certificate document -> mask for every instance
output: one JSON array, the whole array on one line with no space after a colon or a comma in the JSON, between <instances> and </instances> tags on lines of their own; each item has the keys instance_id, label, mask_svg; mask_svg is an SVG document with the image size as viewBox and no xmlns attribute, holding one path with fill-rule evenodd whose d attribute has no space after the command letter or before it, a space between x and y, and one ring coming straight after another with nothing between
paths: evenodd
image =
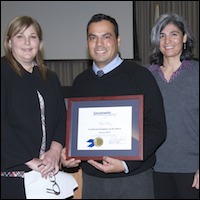
<instances>
[{"instance_id":1,"label":"certificate document","mask_svg":"<svg viewBox=\"0 0 200 200\"><path fill-rule=\"evenodd\" d=\"M101 107L83 108L79 108L78 121L78 150L126 150L131 149L132 125L132 106L119 106L115 107Z\"/></svg>"},{"instance_id":2,"label":"certificate document","mask_svg":"<svg viewBox=\"0 0 200 200\"><path fill-rule=\"evenodd\" d=\"M66 98L65 102L67 110L67 118L66 141L66 155L67 159L73 157L77 159L86 160L90 159L101 160L104 155L123 160L143 160L143 95L126 95L124 96L83 97L78 97Z\"/></svg>"}]
</instances>

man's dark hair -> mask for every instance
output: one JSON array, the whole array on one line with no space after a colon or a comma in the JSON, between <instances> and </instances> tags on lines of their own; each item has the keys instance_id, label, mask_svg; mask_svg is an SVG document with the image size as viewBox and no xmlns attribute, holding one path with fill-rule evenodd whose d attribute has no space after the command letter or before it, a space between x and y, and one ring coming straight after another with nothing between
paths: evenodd
<instances>
[{"instance_id":1,"label":"man's dark hair","mask_svg":"<svg viewBox=\"0 0 200 200\"><path fill-rule=\"evenodd\" d=\"M99 22L103 20L105 20L109 21L113 24L114 28L114 30L116 38L118 38L119 34L119 30L118 25L115 19L107 15L99 13L100 14L96 14L93 16L92 17L89 21L87 25L87 35L88 33L88 28L90 24L95 22Z\"/></svg>"}]
</instances>

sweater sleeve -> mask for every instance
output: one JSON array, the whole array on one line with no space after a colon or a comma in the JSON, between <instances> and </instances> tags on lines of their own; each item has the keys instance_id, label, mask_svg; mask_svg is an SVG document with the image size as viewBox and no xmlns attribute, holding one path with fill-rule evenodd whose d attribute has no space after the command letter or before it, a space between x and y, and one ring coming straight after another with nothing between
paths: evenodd
<instances>
[{"instance_id":1,"label":"sweater sleeve","mask_svg":"<svg viewBox=\"0 0 200 200\"><path fill-rule=\"evenodd\" d=\"M137 161L135 162L127 161L127 165L128 165L130 171L132 170L136 170L144 165L153 165L154 163L149 164L154 160L155 163L155 159L150 159L155 156L155 152L158 148L164 141L166 138L166 124L163 100L160 90L155 79L151 73L145 68L141 71L137 71L139 72L136 74L134 73L133 84L137 84L137 92L144 95L144 111L143 132L144 136L142 137L144 138L143 145L143 161Z\"/></svg>"}]
</instances>

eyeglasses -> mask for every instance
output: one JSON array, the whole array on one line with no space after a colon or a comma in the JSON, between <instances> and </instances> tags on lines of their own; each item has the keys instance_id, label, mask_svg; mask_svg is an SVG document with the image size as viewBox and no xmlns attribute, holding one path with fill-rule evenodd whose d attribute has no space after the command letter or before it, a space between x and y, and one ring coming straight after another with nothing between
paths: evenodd
<instances>
[{"instance_id":1,"label":"eyeglasses","mask_svg":"<svg viewBox=\"0 0 200 200\"><path fill-rule=\"evenodd\" d=\"M54 195L59 195L60 193L60 188L56 181L56 179L55 175L52 174L54 173L50 173L49 176L50 183L51 181L53 183L52 188L52 189L47 188L46 191L47 189L47 193L56 194Z\"/></svg>"}]
</instances>

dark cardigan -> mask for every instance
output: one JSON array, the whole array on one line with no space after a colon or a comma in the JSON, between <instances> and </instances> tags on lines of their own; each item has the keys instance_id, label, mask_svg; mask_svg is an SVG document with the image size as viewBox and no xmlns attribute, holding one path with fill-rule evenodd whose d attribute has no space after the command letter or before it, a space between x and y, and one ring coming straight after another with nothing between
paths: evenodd
<instances>
[{"instance_id":1,"label":"dark cardigan","mask_svg":"<svg viewBox=\"0 0 200 200\"><path fill-rule=\"evenodd\" d=\"M1 171L29 170L24 163L34 158L38 158L42 137L42 130L39 101L36 90L38 90L43 96L45 104L45 113L47 141L46 145L48 150L52 141L56 141L60 143L64 146L65 144L66 124L66 111L60 83L55 73L48 70L47 75L47 80L42 80L39 74L37 65L33 68L33 72L29 73L22 68L22 77L16 74L9 64L5 60L4 58L1 58Z\"/></svg>"}]
</instances>

